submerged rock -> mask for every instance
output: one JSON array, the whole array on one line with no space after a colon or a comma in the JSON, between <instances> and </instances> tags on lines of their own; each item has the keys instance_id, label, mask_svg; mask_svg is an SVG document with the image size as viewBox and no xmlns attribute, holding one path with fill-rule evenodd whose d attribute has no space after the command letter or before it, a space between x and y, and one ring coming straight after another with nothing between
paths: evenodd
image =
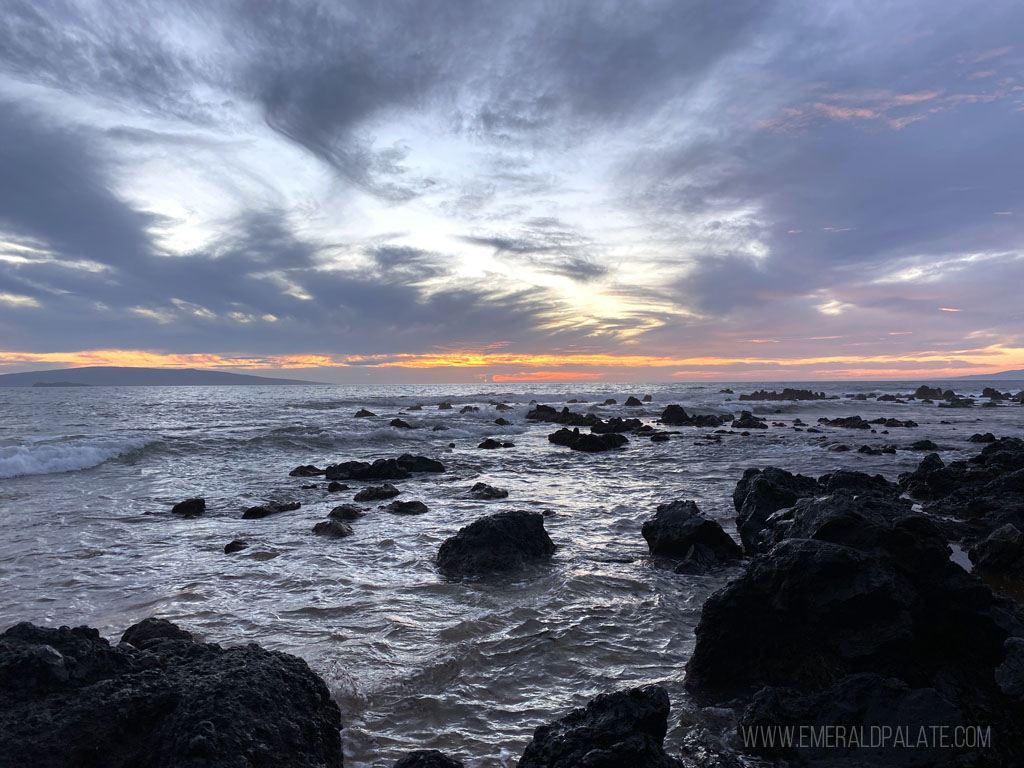
<instances>
[{"instance_id":1,"label":"submerged rock","mask_svg":"<svg viewBox=\"0 0 1024 768\"><path fill-rule=\"evenodd\" d=\"M417 500L401 501L396 501L382 508L384 511L395 514L410 515L416 515L425 513L429 510L423 502Z\"/></svg>"},{"instance_id":2,"label":"submerged rock","mask_svg":"<svg viewBox=\"0 0 1024 768\"><path fill-rule=\"evenodd\" d=\"M299 509L301 506L301 502L273 502L262 505L254 506L246 509L243 514L242 519L260 519L270 515Z\"/></svg>"},{"instance_id":3,"label":"submerged rock","mask_svg":"<svg viewBox=\"0 0 1024 768\"><path fill-rule=\"evenodd\" d=\"M412 429L412 426L410 424L399 418L395 418L388 423L392 427L403 429Z\"/></svg>"},{"instance_id":4,"label":"submerged rock","mask_svg":"<svg viewBox=\"0 0 1024 768\"><path fill-rule=\"evenodd\" d=\"M435 561L440 571L448 576L469 575L480 575L517 569L530 562L546 560L555 552L555 546L544 528L543 514L521 511L506 511L478 519L441 544Z\"/></svg>"},{"instance_id":5,"label":"submerged rock","mask_svg":"<svg viewBox=\"0 0 1024 768\"><path fill-rule=\"evenodd\" d=\"M330 519L318 523L313 527L312 532L317 535L335 538L343 538L353 535L354 531L350 526L335 519Z\"/></svg>"},{"instance_id":6,"label":"submerged rock","mask_svg":"<svg viewBox=\"0 0 1024 768\"><path fill-rule=\"evenodd\" d=\"M476 482L470 490L471 495L477 499L486 500L506 498L509 494L508 490L495 487L482 482Z\"/></svg>"},{"instance_id":7,"label":"submerged rock","mask_svg":"<svg viewBox=\"0 0 1024 768\"><path fill-rule=\"evenodd\" d=\"M663 746L670 706L668 694L662 686L650 686L601 695L592 700L585 708L577 709L551 724L538 727L518 764L519 768L683 768L680 762L666 754Z\"/></svg>"},{"instance_id":8,"label":"submerged rock","mask_svg":"<svg viewBox=\"0 0 1024 768\"><path fill-rule=\"evenodd\" d=\"M658 506L655 516L643 524L642 535L647 542L651 554L690 561L693 570L699 571L718 564L739 558L743 550L724 532L719 524L702 516L694 501L674 501Z\"/></svg>"},{"instance_id":9,"label":"submerged rock","mask_svg":"<svg viewBox=\"0 0 1024 768\"><path fill-rule=\"evenodd\" d=\"M388 483L378 486L369 486L361 490L355 495L353 500L357 502L382 500L395 497L401 493L399 489Z\"/></svg>"},{"instance_id":10,"label":"submerged rock","mask_svg":"<svg viewBox=\"0 0 1024 768\"><path fill-rule=\"evenodd\" d=\"M126 643L113 647L90 627L47 629L23 622L0 634L0 741L4 768L93 768L97 766L146 766L150 768L211 768L215 766L293 766L297 768L341 768L340 714L325 684L299 657L267 651L254 644L224 649L217 645L192 642L187 633L168 623L143 622L125 632Z\"/></svg>"},{"instance_id":11,"label":"submerged rock","mask_svg":"<svg viewBox=\"0 0 1024 768\"><path fill-rule=\"evenodd\" d=\"M330 512L328 516L337 520L348 521L355 520L365 515L366 508L359 507L353 504L343 504L333 508Z\"/></svg>"},{"instance_id":12,"label":"submerged rock","mask_svg":"<svg viewBox=\"0 0 1024 768\"><path fill-rule=\"evenodd\" d=\"M363 418L376 417L376 414L366 409L361 409L354 414L354 418Z\"/></svg>"},{"instance_id":13,"label":"submerged rock","mask_svg":"<svg viewBox=\"0 0 1024 768\"><path fill-rule=\"evenodd\" d=\"M590 427L603 421L600 417L593 413L581 414L572 412L566 407L559 411L548 405L538 405L526 414L526 419L531 420L580 427Z\"/></svg>"},{"instance_id":14,"label":"submerged rock","mask_svg":"<svg viewBox=\"0 0 1024 768\"><path fill-rule=\"evenodd\" d=\"M346 484L335 481L333 481L328 484L327 489L328 492L333 493L342 491L346 490L350 490L350 486Z\"/></svg>"},{"instance_id":15,"label":"submerged rock","mask_svg":"<svg viewBox=\"0 0 1024 768\"><path fill-rule=\"evenodd\" d=\"M491 438L487 438L478 445L478 448L483 449L492 449L509 448L514 447L514 443L499 441Z\"/></svg>"},{"instance_id":16,"label":"submerged rock","mask_svg":"<svg viewBox=\"0 0 1024 768\"><path fill-rule=\"evenodd\" d=\"M247 541L239 539L235 539L228 543L224 548L224 554L231 554L243 550L249 547L249 545Z\"/></svg>"},{"instance_id":17,"label":"submerged rock","mask_svg":"<svg viewBox=\"0 0 1024 768\"><path fill-rule=\"evenodd\" d=\"M174 505L171 510L172 514L176 514L191 517L202 515L206 509L206 503L204 498L191 498Z\"/></svg>"},{"instance_id":18,"label":"submerged rock","mask_svg":"<svg viewBox=\"0 0 1024 768\"><path fill-rule=\"evenodd\" d=\"M317 476L325 474L325 470L320 469L313 465L303 465L292 469L289 473L290 476L301 477L308 477Z\"/></svg>"}]
</instances>

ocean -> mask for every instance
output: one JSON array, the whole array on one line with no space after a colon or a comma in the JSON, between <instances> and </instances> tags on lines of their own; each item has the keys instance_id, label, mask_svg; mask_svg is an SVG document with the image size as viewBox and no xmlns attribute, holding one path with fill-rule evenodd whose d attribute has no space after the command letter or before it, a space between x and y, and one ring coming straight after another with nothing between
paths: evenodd
<instances>
[{"instance_id":1,"label":"ocean","mask_svg":"<svg viewBox=\"0 0 1024 768\"><path fill-rule=\"evenodd\" d=\"M514 765L535 728L609 690L656 682L668 688L676 713L687 703L681 680L704 599L741 571L739 566L703 576L683 575L649 556L639 528L661 502L688 498L735 536L731 492L746 467L772 465L815 476L840 467L895 477L917 466L924 453L904 449L915 440L933 439L946 461L973 455L982 447L967 441L975 433L1024 437L1024 406L940 410L935 404L864 401L737 402L738 393L796 385L836 395L911 393L921 382L601 384L505 384L389 387L323 386L0 388L0 629L22 620L52 626L88 624L114 642L125 627L149 615L168 618L207 641L228 645L252 642L301 656L325 679L343 713L346 766L386 765L412 749L440 748L479 768ZM479 516L506 509L543 510L547 530L559 549L550 565L513 575L479 580L445 580L435 570L433 559L442 541ZM681 426L667 443L634 436L623 450L587 455L547 442L556 425L525 421L530 401L654 423L666 405L676 402L692 413L753 413L784 425L706 440L715 430ZM351 482L352 490L328 494L324 478L289 477L294 466L399 456L407 452L442 460L448 471L397 481L404 500L421 499L430 511L414 517L374 511L351 523L356 535L338 541L312 535L312 526L367 483ZM795 430L792 421L855 415L918 421L918 428ZM243 508L274 500L302 502L300 510L242 521ZM170 515L171 505L195 495L206 498L207 514L192 520ZM468 489L480 480L510 491L507 499L474 501ZM943 382L961 394L977 395L988 382ZM249 549L226 556L223 545L237 537L249 541ZM868 455L856 448L896 444L896 454ZM489 436L515 445L491 451L476 447ZM990 382L1002 391L1021 391L1024 382ZM626 397L648 395L653 402L625 408ZM675 752L681 730L673 727L665 744ZM388 426L399 415L413 430ZM378 416L353 418L362 407Z\"/></svg>"}]
</instances>

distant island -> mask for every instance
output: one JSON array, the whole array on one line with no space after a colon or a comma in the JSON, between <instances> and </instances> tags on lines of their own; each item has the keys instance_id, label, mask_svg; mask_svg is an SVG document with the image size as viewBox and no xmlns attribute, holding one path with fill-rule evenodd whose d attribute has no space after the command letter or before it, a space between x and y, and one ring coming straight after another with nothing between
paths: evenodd
<instances>
[{"instance_id":1,"label":"distant island","mask_svg":"<svg viewBox=\"0 0 1024 768\"><path fill-rule=\"evenodd\" d=\"M237 385L303 385L324 383L291 379L267 377L208 370L132 367L95 366L6 374L0 375L0 387L71 387L94 386L214 386Z\"/></svg>"},{"instance_id":2,"label":"distant island","mask_svg":"<svg viewBox=\"0 0 1024 768\"><path fill-rule=\"evenodd\" d=\"M978 374L959 377L948 377L949 380L983 380L1006 381L1024 381L1024 369L1017 369L988 374Z\"/></svg>"}]
</instances>

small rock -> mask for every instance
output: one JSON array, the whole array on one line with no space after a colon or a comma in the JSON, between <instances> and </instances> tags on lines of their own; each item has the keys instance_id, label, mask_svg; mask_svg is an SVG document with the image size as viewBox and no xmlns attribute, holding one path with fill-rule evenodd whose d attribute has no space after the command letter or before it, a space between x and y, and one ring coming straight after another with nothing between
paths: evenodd
<instances>
[{"instance_id":1,"label":"small rock","mask_svg":"<svg viewBox=\"0 0 1024 768\"><path fill-rule=\"evenodd\" d=\"M631 396L625 401L624 405L628 407L635 407L642 406L642 401L633 396Z\"/></svg>"},{"instance_id":2,"label":"small rock","mask_svg":"<svg viewBox=\"0 0 1024 768\"><path fill-rule=\"evenodd\" d=\"M353 535L354 531L351 527L335 519L321 521L315 525L312 532L317 535L335 538L342 538Z\"/></svg>"},{"instance_id":3,"label":"small rock","mask_svg":"<svg viewBox=\"0 0 1024 768\"><path fill-rule=\"evenodd\" d=\"M354 418L360 418L375 417L378 415L366 409L361 409L354 414Z\"/></svg>"},{"instance_id":4,"label":"small rock","mask_svg":"<svg viewBox=\"0 0 1024 768\"><path fill-rule=\"evenodd\" d=\"M543 516L539 513L520 511L507 511L481 518L459 530L457 534L447 539L439 548L436 560L439 570L447 576L468 575L479 575L516 569L529 562L548 559L555 552L555 546L544 529Z\"/></svg>"},{"instance_id":5,"label":"small rock","mask_svg":"<svg viewBox=\"0 0 1024 768\"><path fill-rule=\"evenodd\" d=\"M333 493L342 491L346 490L350 490L350 486L346 484L337 481L333 481L328 484L327 489L328 492Z\"/></svg>"},{"instance_id":6,"label":"small rock","mask_svg":"<svg viewBox=\"0 0 1024 768\"><path fill-rule=\"evenodd\" d=\"M389 483L386 483L380 486L369 486L361 490L355 495L353 500L358 502L382 500L395 497L401 493L399 489Z\"/></svg>"},{"instance_id":7,"label":"small rock","mask_svg":"<svg viewBox=\"0 0 1024 768\"><path fill-rule=\"evenodd\" d=\"M354 520L363 516L366 512L366 508L359 507L353 504L343 504L333 508L329 513L329 517L339 520L346 521Z\"/></svg>"},{"instance_id":8,"label":"small rock","mask_svg":"<svg viewBox=\"0 0 1024 768\"><path fill-rule=\"evenodd\" d=\"M465 768L463 763L447 756L438 750L418 750L410 753L399 760L394 764L393 768Z\"/></svg>"},{"instance_id":9,"label":"small rock","mask_svg":"<svg viewBox=\"0 0 1024 768\"><path fill-rule=\"evenodd\" d=\"M412 426L403 420L398 418L394 418L389 424L390 426L403 429L412 429Z\"/></svg>"},{"instance_id":10,"label":"small rock","mask_svg":"<svg viewBox=\"0 0 1024 768\"><path fill-rule=\"evenodd\" d=\"M235 539L228 543L224 548L224 553L229 554L246 549L249 545L247 541L239 539Z\"/></svg>"},{"instance_id":11,"label":"small rock","mask_svg":"<svg viewBox=\"0 0 1024 768\"><path fill-rule=\"evenodd\" d=\"M260 505L248 508L244 511L242 519L260 519L270 515L299 509L302 505L298 502L274 502L263 505Z\"/></svg>"},{"instance_id":12,"label":"small rock","mask_svg":"<svg viewBox=\"0 0 1024 768\"><path fill-rule=\"evenodd\" d=\"M175 514L183 515L189 517L193 517L201 515L206 511L206 503L204 498L192 498L178 503L173 506L171 512Z\"/></svg>"},{"instance_id":13,"label":"small rock","mask_svg":"<svg viewBox=\"0 0 1024 768\"><path fill-rule=\"evenodd\" d=\"M410 515L416 515L425 513L429 510L424 503L416 500L406 501L396 501L382 508L384 511L395 514Z\"/></svg>"},{"instance_id":14,"label":"small rock","mask_svg":"<svg viewBox=\"0 0 1024 768\"><path fill-rule=\"evenodd\" d=\"M478 499L485 500L504 498L508 497L509 491L495 487L482 482L478 482L472 487L470 492L473 497Z\"/></svg>"},{"instance_id":15,"label":"small rock","mask_svg":"<svg viewBox=\"0 0 1024 768\"><path fill-rule=\"evenodd\" d=\"M295 468L289 472L289 476L300 477L311 477L325 474L325 470L320 469L313 465L303 465Z\"/></svg>"}]
</instances>

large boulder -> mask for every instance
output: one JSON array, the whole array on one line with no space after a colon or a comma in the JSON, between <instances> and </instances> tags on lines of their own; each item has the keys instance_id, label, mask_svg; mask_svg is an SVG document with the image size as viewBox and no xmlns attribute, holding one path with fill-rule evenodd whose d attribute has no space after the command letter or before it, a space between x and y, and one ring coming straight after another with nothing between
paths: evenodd
<instances>
[{"instance_id":1,"label":"large boulder","mask_svg":"<svg viewBox=\"0 0 1024 768\"><path fill-rule=\"evenodd\" d=\"M665 753L663 745L670 708L669 696L663 687L652 685L598 696L584 708L574 710L564 717L550 724L538 727L518 764L518 768L682 768L682 764Z\"/></svg>"},{"instance_id":2,"label":"large boulder","mask_svg":"<svg viewBox=\"0 0 1024 768\"><path fill-rule=\"evenodd\" d=\"M815 479L773 467L762 469L751 468L746 470L733 492L733 502L737 513L736 522L743 546L749 553L758 551L756 544L757 537L769 516L780 509L791 506L800 498L820 493L820 486Z\"/></svg>"},{"instance_id":3,"label":"large boulder","mask_svg":"<svg viewBox=\"0 0 1024 768\"><path fill-rule=\"evenodd\" d=\"M654 517L643 524L642 534L648 544L651 554L690 561L697 571L718 564L734 560L742 555L742 549L724 532L719 524L702 516L694 501L674 501L658 506Z\"/></svg>"},{"instance_id":4,"label":"large boulder","mask_svg":"<svg viewBox=\"0 0 1024 768\"><path fill-rule=\"evenodd\" d=\"M124 636L133 640L113 647L89 627L50 629L22 622L0 635L0 763L6 768L128 768L139 765L149 768L229 768L287 766L298 768L340 768L343 764L340 737L340 713L324 683L300 658L251 645L224 649L217 645L192 642L184 631L172 632L151 622L128 629Z\"/></svg>"},{"instance_id":5,"label":"large boulder","mask_svg":"<svg viewBox=\"0 0 1024 768\"><path fill-rule=\"evenodd\" d=\"M449 538L440 546L436 560L437 568L447 576L480 575L517 569L528 563L549 559L556 549L544 527L543 516L539 513L520 511L507 511L484 517L459 530L457 534Z\"/></svg>"},{"instance_id":6,"label":"large boulder","mask_svg":"<svg viewBox=\"0 0 1024 768\"><path fill-rule=\"evenodd\" d=\"M805 497L767 518L758 545L769 550L751 561L744 574L706 601L696 633L696 645L687 667L686 685L698 700L715 703L758 695L793 702L793 711L769 708L777 726L824 710L823 701L851 707L864 698L864 686L855 686L850 676L869 674L898 682L882 686L890 692L864 709L844 709L846 719L865 728L877 722L896 722L915 701L926 713L951 715L939 724L988 724L1002 736L992 765L1015 763L1024 753L1024 732L1017 723L1017 704L1008 701L996 682L996 669L1005 663L1007 639L1024 636L1024 627L1010 604L995 596L983 582L951 561L946 538L939 526L921 515L908 512L906 500L880 494L852 495L841 491L827 497Z\"/></svg>"}]
</instances>

